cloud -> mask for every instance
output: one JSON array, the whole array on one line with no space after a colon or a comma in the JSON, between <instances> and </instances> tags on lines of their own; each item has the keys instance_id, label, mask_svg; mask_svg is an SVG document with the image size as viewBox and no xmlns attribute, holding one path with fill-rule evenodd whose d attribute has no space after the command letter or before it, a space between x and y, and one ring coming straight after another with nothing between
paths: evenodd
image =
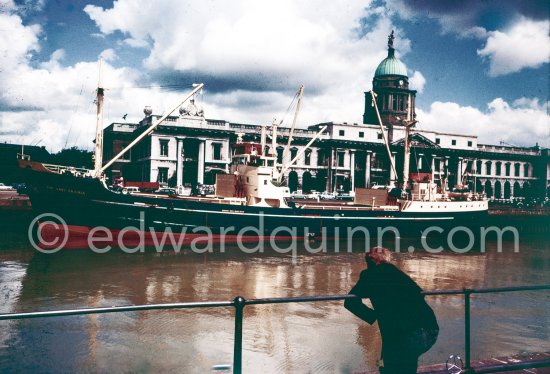
<instances>
[{"instance_id":1,"label":"cloud","mask_svg":"<svg viewBox=\"0 0 550 374\"><path fill-rule=\"evenodd\" d=\"M359 1L335 2L321 6L315 1L294 2L289 0L266 2L240 0L229 3L224 1L165 1L157 5L144 0L119 0L109 9L88 5L84 9L104 34L110 34L120 31L126 44L139 47L146 46L151 51L145 62L146 67L161 77L169 76L193 77L212 80L219 82L228 81L237 76L239 81L246 81L244 89L263 90L292 90L302 82L311 91L324 91L345 79L356 80L359 75L364 81L370 81L374 68L385 55L385 41L393 26L388 18L375 9L368 9L369 2ZM375 24L369 24L369 32L362 32L361 20L372 14L378 15ZM410 49L408 40L402 38L396 42L399 53L404 54ZM227 87L217 86L210 88L225 91Z\"/></svg>"},{"instance_id":2,"label":"cloud","mask_svg":"<svg viewBox=\"0 0 550 374\"><path fill-rule=\"evenodd\" d=\"M0 13L0 30L9 30L9 32L4 32L0 33L0 68L4 71L14 69L20 64L27 64L31 57L31 52L40 50L39 41L39 37L42 31L39 26L24 26L20 17L14 14Z\"/></svg>"},{"instance_id":3,"label":"cloud","mask_svg":"<svg viewBox=\"0 0 550 374\"><path fill-rule=\"evenodd\" d=\"M420 71L414 71L412 76L409 78L410 86L411 89L416 90L420 93L422 93L425 85L426 84L426 80L425 78Z\"/></svg>"},{"instance_id":4,"label":"cloud","mask_svg":"<svg viewBox=\"0 0 550 374\"><path fill-rule=\"evenodd\" d=\"M482 49L477 51L479 56L489 59L490 63L489 76L495 76L504 75L520 71L525 68L536 68L550 61L550 21L535 21L523 18L508 30L503 32L499 31L490 32L486 44Z\"/></svg>"},{"instance_id":5,"label":"cloud","mask_svg":"<svg viewBox=\"0 0 550 374\"><path fill-rule=\"evenodd\" d=\"M354 122L361 122L363 103L363 91L370 89L374 71L382 59L386 57L386 39L392 28L396 30L397 39L395 43L399 57L410 51L410 42L381 8L370 8L368 1L339 1L320 5L315 1L296 2L288 0L257 3L253 0L223 1L185 1L167 0L157 5L144 0L120 0L107 9L91 5L84 9L105 35L121 33L122 41L128 45L147 48L149 54L144 63L148 76L165 85L201 81L205 83L204 108L207 117L247 123L270 123L274 117L282 117L300 83L305 85L304 103L299 118L299 125L304 126L332 120ZM424 84L420 74L414 77L420 87Z\"/></svg>"},{"instance_id":6,"label":"cloud","mask_svg":"<svg viewBox=\"0 0 550 374\"><path fill-rule=\"evenodd\" d=\"M17 10L17 7L13 0L4 0L0 2L0 13L9 13L13 12Z\"/></svg>"},{"instance_id":7,"label":"cloud","mask_svg":"<svg viewBox=\"0 0 550 374\"><path fill-rule=\"evenodd\" d=\"M427 129L451 133L477 135L480 143L489 144L495 144L500 141L519 146L534 146L537 139L540 146L550 147L550 119L546 113L549 103L539 104L538 99L522 98L516 100L510 105L501 98L497 98L487 104L487 111L483 112L474 107L462 106L456 103L446 102L435 102L431 104L429 111L417 110L417 115L422 129Z\"/></svg>"},{"instance_id":8,"label":"cloud","mask_svg":"<svg viewBox=\"0 0 550 374\"><path fill-rule=\"evenodd\" d=\"M483 39L487 37L489 31L504 27L507 22L522 17L538 20L547 19L550 8L547 1L533 1L467 0L458 1L454 0L416 0L412 2L404 0L385 0L387 8L393 13L406 20L422 21L426 19L432 19L438 22L443 33L450 33L462 38L476 38Z\"/></svg>"},{"instance_id":9,"label":"cloud","mask_svg":"<svg viewBox=\"0 0 550 374\"><path fill-rule=\"evenodd\" d=\"M45 145L48 149L56 151L65 145L91 149L95 131L95 109L92 103L98 76L98 62L82 62L66 67L61 64L66 52L61 49L54 51L48 60L37 65L33 60L33 53L40 51L39 38L42 32L41 27L24 25L19 15L15 13L2 13L0 17L0 29L9 29L10 33L0 33L0 79L2 86L0 93L0 141L17 142ZM127 92L120 90L111 90L106 105L106 122L119 113L128 111L128 103L142 103L147 101L147 93L142 90L138 92ZM113 85L114 81L119 86L135 86L139 76L138 72L125 68L116 69L105 63L105 78Z\"/></svg>"},{"instance_id":10,"label":"cloud","mask_svg":"<svg viewBox=\"0 0 550 374\"><path fill-rule=\"evenodd\" d=\"M100 55L105 61L109 61L110 62L115 61L118 57L114 49L109 48L101 52Z\"/></svg>"}]
</instances>

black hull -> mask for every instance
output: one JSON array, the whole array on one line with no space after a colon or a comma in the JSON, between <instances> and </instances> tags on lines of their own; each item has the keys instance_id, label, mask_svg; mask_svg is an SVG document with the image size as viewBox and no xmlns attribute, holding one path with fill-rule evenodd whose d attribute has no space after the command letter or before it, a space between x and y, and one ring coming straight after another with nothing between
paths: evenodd
<instances>
[{"instance_id":1,"label":"black hull","mask_svg":"<svg viewBox=\"0 0 550 374\"><path fill-rule=\"evenodd\" d=\"M448 230L458 226L464 226L474 229L486 223L487 212L435 213L409 213L398 211L380 211L364 209L354 210L342 210L337 207L319 208L266 208L215 203L185 199L139 195L124 195L109 191L98 179L77 177L38 170L27 167L26 172L29 194L35 214L54 214L60 216L68 225L91 227L103 226L112 229L123 229L129 226L150 231L162 232L168 228L174 232L184 230L208 230L215 234L221 233L230 234L291 236L317 236L321 235L346 237L352 235L363 235L366 230L372 237L384 230L393 230L400 236L418 236L428 228Z\"/></svg>"}]
</instances>

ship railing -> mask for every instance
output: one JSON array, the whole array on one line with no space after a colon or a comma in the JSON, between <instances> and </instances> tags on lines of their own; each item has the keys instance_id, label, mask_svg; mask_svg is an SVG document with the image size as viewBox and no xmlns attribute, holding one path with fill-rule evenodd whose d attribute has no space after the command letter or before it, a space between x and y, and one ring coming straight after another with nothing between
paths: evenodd
<instances>
[{"instance_id":1,"label":"ship railing","mask_svg":"<svg viewBox=\"0 0 550 374\"><path fill-rule=\"evenodd\" d=\"M89 308L57 310L33 312L11 313L0 314L0 320L14 320L81 315L160 310L210 308L230 307L235 308L234 329L233 373L242 373L242 352L244 308L251 305L284 304L293 303L316 302L339 301L358 298L357 296L349 294L266 298L256 299L246 299L240 295L230 301L191 302L135 305ZM487 294L526 291L550 291L550 284L544 285L523 286L494 288L467 288L456 290L434 290L421 292L426 296L451 296L464 295L464 366L461 373L492 372L487 366L477 370L471 366L471 296L477 294ZM498 364L498 372L533 368L550 367L550 359L544 359L512 364Z\"/></svg>"},{"instance_id":2,"label":"ship railing","mask_svg":"<svg viewBox=\"0 0 550 374\"><path fill-rule=\"evenodd\" d=\"M75 175L89 175L92 171L88 169L69 166L51 164L47 164L43 163L42 165L49 170L56 173L62 174L67 172L72 174Z\"/></svg>"}]
</instances>

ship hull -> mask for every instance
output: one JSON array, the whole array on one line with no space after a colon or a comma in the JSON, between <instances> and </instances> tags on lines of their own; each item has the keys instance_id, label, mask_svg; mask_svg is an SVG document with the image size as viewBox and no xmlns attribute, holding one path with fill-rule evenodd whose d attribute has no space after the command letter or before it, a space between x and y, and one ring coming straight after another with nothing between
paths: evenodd
<instances>
[{"instance_id":1,"label":"ship hull","mask_svg":"<svg viewBox=\"0 0 550 374\"><path fill-rule=\"evenodd\" d=\"M473 229L482 225L487 215L487 210L454 212L442 211L416 206L409 207L409 211L393 207L386 210L373 210L363 207L346 206L271 208L198 201L187 199L153 196L144 194L124 195L109 191L98 179L77 177L49 172L29 163L26 168L28 191L35 216L41 216L40 221L48 221L50 216L54 216L78 233L88 232L94 228L103 228L118 233L122 230L147 233L151 237L150 242L167 232L187 235L186 240L191 242L195 237L208 236L215 242L251 241L269 238L335 237L366 236L374 237L390 231L397 236L418 236L427 230L439 233L451 230L456 227L463 226Z\"/></svg>"}]
</instances>

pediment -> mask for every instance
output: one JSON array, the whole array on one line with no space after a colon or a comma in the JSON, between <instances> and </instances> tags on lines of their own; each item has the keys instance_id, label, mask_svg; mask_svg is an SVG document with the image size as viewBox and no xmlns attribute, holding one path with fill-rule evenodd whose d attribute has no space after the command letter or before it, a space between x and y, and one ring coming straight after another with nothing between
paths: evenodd
<instances>
[{"instance_id":1,"label":"pediment","mask_svg":"<svg viewBox=\"0 0 550 374\"><path fill-rule=\"evenodd\" d=\"M410 141L411 147L420 148L425 148L440 149L441 147L437 144L433 142L429 139L422 135L418 133L414 133L409 135L409 139ZM404 138L402 138L392 143L393 145L398 146L404 146Z\"/></svg>"}]
</instances>

